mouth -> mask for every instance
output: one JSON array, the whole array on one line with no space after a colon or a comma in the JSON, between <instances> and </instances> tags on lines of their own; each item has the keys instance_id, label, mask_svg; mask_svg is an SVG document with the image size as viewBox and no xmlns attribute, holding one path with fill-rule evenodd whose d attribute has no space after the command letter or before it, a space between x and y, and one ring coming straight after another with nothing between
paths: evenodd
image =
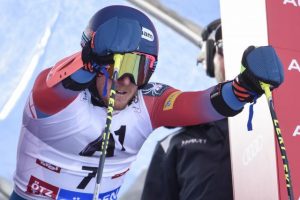
<instances>
[{"instance_id":1,"label":"mouth","mask_svg":"<svg viewBox=\"0 0 300 200\"><path fill-rule=\"evenodd\" d=\"M125 95L127 92L120 90L116 90L116 93L120 95Z\"/></svg>"}]
</instances>

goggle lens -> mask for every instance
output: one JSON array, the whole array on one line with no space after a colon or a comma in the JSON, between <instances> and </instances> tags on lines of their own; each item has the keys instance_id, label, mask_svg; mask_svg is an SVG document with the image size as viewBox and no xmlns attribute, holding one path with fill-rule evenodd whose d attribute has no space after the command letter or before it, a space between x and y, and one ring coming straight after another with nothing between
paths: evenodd
<instances>
[{"instance_id":1,"label":"goggle lens","mask_svg":"<svg viewBox=\"0 0 300 200\"><path fill-rule=\"evenodd\" d=\"M128 53L122 54L122 59L119 71L119 78L122 78L122 76L128 75L131 79L132 82L138 86L142 86L143 85L147 82L149 77L149 73L153 72L155 67L154 65L156 60L154 56L146 54L138 53L133 52L135 53ZM110 78L114 77L113 76L113 72L114 70L112 65L109 65L109 67L107 70L109 74Z\"/></svg>"}]
</instances>

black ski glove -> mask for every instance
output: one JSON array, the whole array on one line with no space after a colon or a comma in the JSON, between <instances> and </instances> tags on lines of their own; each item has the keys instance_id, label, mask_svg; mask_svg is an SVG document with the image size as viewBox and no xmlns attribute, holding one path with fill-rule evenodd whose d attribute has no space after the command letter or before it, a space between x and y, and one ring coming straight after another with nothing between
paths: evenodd
<instances>
[{"instance_id":1,"label":"black ski glove","mask_svg":"<svg viewBox=\"0 0 300 200\"><path fill-rule=\"evenodd\" d=\"M233 90L235 94L240 101L251 102L256 98L260 97L264 92L261 86L261 82L263 82L270 85L271 90L278 87L283 82L284 78L283 66L273 47L269 46L264 46L255 48L254 46L250 46L243 52L242 63L242 72L234 79L233 84Z\"/></svg>"}]
</instances>

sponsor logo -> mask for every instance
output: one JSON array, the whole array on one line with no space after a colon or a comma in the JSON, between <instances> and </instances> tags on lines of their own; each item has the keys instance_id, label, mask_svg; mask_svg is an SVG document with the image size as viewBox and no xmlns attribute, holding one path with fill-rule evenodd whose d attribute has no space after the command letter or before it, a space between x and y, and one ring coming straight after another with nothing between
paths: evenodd
<instances>
[{"instance_id":1,"label":"sponsor logo","mask_svg":"<svg viewBox=\"0 0 300 200\"><path fill-rule=\"evenodd\" d=\"M116 189L116 190L105 193L100 194L99 196L99 200L117 200L117 196L119 189Z\"/></svg>"},{"instance_id":2,"label":"sponsor logo","mask_svg":"<svg viewBox=\"0 0 300 200\"><path fill-rule=\"evenodd\" d=\"M183 146L191 144L206 144L207 140L206 139L194 138L192 139L184 140L181 142L181 146Z\"/></svg>"},{"instance_id":3,"label":"sponsor logo","mask_svg":"<svg viewBox=\"0 0 300 200\"><path fill-rule=\"evenodd\" d=\"M58 199L63 200L80 200L93 199L93 194L87 193L76 192L67 190L61 189L58 196ZM99 200L117 200L117 195L119 191L120 188L118 188L108 192L102 193L99 194Z\"/></svg>"},{"instance_id":4,"label":"sponsor logo","mask_svg":"<svg viewBox=\"0 0 300 200\"><path fill-rule=\"evenodd\" d=\"M285 5L289 4L290 5L294 5L292 6L299 7L300 5L300 1L298 0L283 0L283 4Z\"/></svg>"},{"instance_id":5,"label":"sponsor logo","mask_svg":"<svg viewBox=\"0 0 300 200\"><path fill-rule=\"evenodd\" d=\"M147 40L150 41L154 41L154 35L151 30L148 29L144 27L142 27L142 37L141 35L142 38Z\"/></svg>"},{"instance_id":6,"label":"sponsor logo","mask_svg":"<svg viewBox=\"0 0 300 200\"><path fill-rule=\"evenodd\" d=\"M111 179L113 179L123 176L125 173L129 171L129 167L128 169L123 172L122 172L118 174L115 174L114 177L113 175Z\"/></svg>"},{"instance_id":7,"label":"sponsor logo","mask_svg":"<svg viewBox=\"0 0 300 200\"><path fill-rule=\"evenodd\" d=\"M300 125L297 125L294 131L293 136L300 136Z\"/></svg>"},{"instance_id":8,"label":"sponsor logo","mask_svg":"<svg viewBox=\"0 0 300 200\"><path fill-rule=\"evenodd\" d=\"M166 100L164 104L163 110L166 111L164 110L169 110L173 109L174 104L176 99L182 92L181 91L177 91L172 93L171 93Z\"/></svg>"},{"instance_id":9,"label":"sponsor logo","mask_svg":"<svg viewBox=\"0 0 300 200\"><path fill-rule=\"evenodd\" d=\"M52 199L56 199L58 192L59 188L43 181L33 176L31 176L29 182L27 186L27 191L25 192L32 194L40 195L51 198Z\"/></svg>"},{"instance_id":10,"label":"sponsor logo","mask_svg":"<svg viewBox=\"0 0 300 200\"><path fill-rule=\"evenodd\" d=\"M242 155L242 161L244 165L248 165L251 161L255 159L255 158L263 148L263 138L264 137L260 136L254 140L251 144L247 146Z\"/></svg>"},{"instance_id":11,"label":"sponsor logo","mask_svg":"<svg viewBox=\"0 0 300 200\"><path fill-rule=\"evenodd\" d=\"M170 87L169 86L164 84L158 83L148 83L142 90L143 95L150 96L161 96L164 92L166 90Z\"/></svg>"},{"instance_id":12,"label":"sponsor logo","mask_svg":"<svg viewBox=\"0 0 300 200\"><path fill-rule=\"evenodd\" d=\"M288 69L288 70L292 71L290 70L298 70L296 71L300 72L300 66L296 59L292 59L291 63L289 64Z\"/></svg>"},{"instance_id":13,"label":"sponsor logo","mask_svg":"<svg viewBox=\"0 0 300 200\"><path fill-rule=\"evenodd\" d=\"M44 161L42 161L38 159L36 161L37 164L45 168L54 172L60 173L61 169L60 167L53 165Z\"/></svg>"}]
</instances>

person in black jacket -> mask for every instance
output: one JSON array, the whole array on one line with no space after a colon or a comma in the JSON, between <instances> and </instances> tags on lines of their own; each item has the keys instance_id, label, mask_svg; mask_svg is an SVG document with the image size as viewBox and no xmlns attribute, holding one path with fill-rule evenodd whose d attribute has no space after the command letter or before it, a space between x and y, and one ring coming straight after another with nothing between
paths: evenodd
<instances>
[{"instance_id":1,"label":"person in black jacket","mask_svg":"<svg viewBox=\"0 0 300 200\"><path fill-rule=\"evenodd\" d=\"M199 125L185 127L161 140L157 145L148 170L142 195L142 200L151 200L155 199L170 200L229 200L233 199L229 142L228 129L228 122L226 118L215 122ZM215 77L218 82L225 81L224 72L224 68L222 38L221 19L217 19L209 24L206 29L202 32L202 36L204 43L200 56L197 61L201 63L205 68L208 76Z\"/></svg>"}]
</instances>

